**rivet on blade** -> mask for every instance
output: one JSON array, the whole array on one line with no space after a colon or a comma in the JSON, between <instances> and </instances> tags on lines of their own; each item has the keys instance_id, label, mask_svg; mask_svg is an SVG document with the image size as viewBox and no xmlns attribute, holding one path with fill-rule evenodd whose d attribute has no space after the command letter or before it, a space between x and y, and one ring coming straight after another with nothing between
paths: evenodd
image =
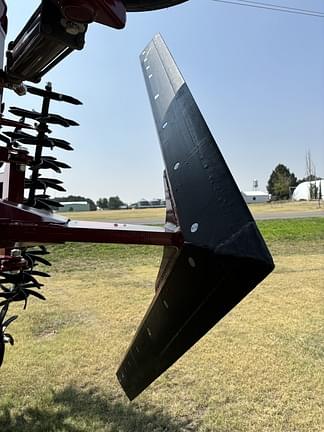
<instances>
[{"instance_id":1,"label":"rivet on blade","mask_svg":"<svg viewBox=\"0 0 324 432\"><path fill-rule=\"evenodd\" d=\"M162 126L163 129L165 129L168 124L168 122L165 122Z\"/></svg>"},{"instance_id":2,"label":"rivet on blade","mask_svg":"<svg viewBox=\"0 0 324 432\"><path fill-rule=\"evenodd\" d=\"M180 165L180 162L178 162L174 165L174 169L175 171L179 169Z\"/></svg>"},{"instance_id":3,"label":"rivet on blade","mask_svg":"<svg viewBox=\"0 0 324 432\"><path fill-rule=\"evenodd\" d=\"M167 310L169 307L169 306L166 300L163 300L163 304Z\"/></svg>"},{"instance_id":4,"label":"rivet on blade","mask_svg":"<svg viewBox=\"0 0 324 432\"><path fill-rule=\"evenodd\" d=\"M147 332L150 337L152 336L151 330L148 328L147 327Z\"/></svg>"}]
</instances>

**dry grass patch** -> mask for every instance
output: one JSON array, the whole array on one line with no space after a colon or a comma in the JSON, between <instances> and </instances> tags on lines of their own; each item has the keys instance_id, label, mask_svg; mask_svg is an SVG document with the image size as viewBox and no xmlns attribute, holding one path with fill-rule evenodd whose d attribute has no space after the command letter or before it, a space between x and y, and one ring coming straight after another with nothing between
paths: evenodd
<instances>
[{"instance_id":1,"label":"dry grass patch","mask_svg":"<svg viewBox=\"0 0 324 432\"><path fill-rule=\"evenodd\" d=\"M139 209L117 210L89 211L91 212L70 212L60 213L64 217L76 220L85 220L107 222L115 221L119 222L138 223L136 222L159 224L163 223L165 219L165 208L154 208L152 209ZM269 215L273 213L281 213L304 212L306 217L308 212L317 212L321 215L324 211L324 203L322 203L320 208L317 201L307 202L297 202L289 201L281 202L276 202L252 204L249 205L252 214L256 216L260 214Z\"/></svg>"},{"instance_id":2,"label":"dry grass patch","mask_svg":"<svg viewBox=\"0 0 324 432\"><path fill-rule=\"evenodd\" d=\"M153 223L157 220L165 221L165 208L153 208L151 209L137 209L115 210L109 210L82 212L64 212L59 214L62 216L70 219L77 220L89 220L106 222L117 221L134 221L135 224L137 220L143 219Z\"/></svg>"},{"instance_id":3,"label":"dry grass patch","mask_svg":"<svg viewBox=\"0 0 324 432\"><path fill-rule=\"evenodd\" d=\"M313 211L323 212L324 208L324 204L322 200L320 207L318 201L303 201L299 202L293 201L272 201L274 202L265 203L249 204L249 207L253 215L264 214L268 214L280 212L286 213L293 212L305 212L305 216L307 216L307 212L315 212Z\"/></svg>"}]
</instances>

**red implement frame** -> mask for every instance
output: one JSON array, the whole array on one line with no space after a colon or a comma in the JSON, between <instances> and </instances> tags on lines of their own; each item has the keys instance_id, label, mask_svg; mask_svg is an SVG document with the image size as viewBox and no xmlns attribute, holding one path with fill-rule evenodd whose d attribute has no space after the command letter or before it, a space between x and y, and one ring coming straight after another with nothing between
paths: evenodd
<instances>
[{"instance_id":1,"label":"red implement frame","mask_svg":"<svg viewBox=\"0 0 324 432\"><path fill-rule=\"evenodd\" d=\"M41 211L22 205L24 192L25 167L31 159L24 151L15 151L0 147L0 162L6 162L6 166L3 187L3 196L4 200L0 200L0 228L1 232L0 247L4 248L13 247L15 243L27 243L38 244L72 242L113 243L148 245L173 246L181 247L183 241L180 231L166 231L162 228L158 227L117 223L108 223L73 221L56 216L49 212Z\"/></svg>"},{"instance_id":2,"label":"red implement frame","mask_svg":"<svg viewBox=\"0 0 324 432\"><path fill-rule=\"evenodd\" d=\"M33 208L19 205L6 201L0 201L0 228L1 234L0 243L0 247L12 247L17 243L40 244L70 242L112 243L127 244L148 245L171 246L180 247L183 243L182 237L180 232L166 232L162 228L156 227L118 223L105 223L95 222L73 221L53 216L50 213L46 214L42 211L38 211Z\"/></svg>"},{"instance_id":3,"label":"red implement frame","mask_svg":"<svg viewBox=\"0 0 324 432\"><path fill-rule=\"evenodd\" d=\"M60 8L62 13L68 20L72 21L90 23L94 21L118 29L124 28L126 21L126 10L124 4L121 0L53 0Z\"/></svg>"}]
</instances>

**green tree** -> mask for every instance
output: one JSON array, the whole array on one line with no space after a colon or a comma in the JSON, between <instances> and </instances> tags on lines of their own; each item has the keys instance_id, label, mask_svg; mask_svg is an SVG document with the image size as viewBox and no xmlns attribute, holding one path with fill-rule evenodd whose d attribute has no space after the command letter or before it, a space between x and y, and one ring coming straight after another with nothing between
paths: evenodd
<instances>
[{"instance_id":1,"label":"green tree","mask_svg":"<svg viewBox=\"0 0 324 432\"><path fill-rule=\"evenodd\" d=\"M57 197L53 198L55 201L60 202L67 202L84 201L88 202L89 206L91 211L97 210L97 207L93 200L90 199L82 196L78 196L70 195L66 197Z\"/></svg>"},{"instance_id":2,"label":"green tree","mask_svg":"<svg viewBox=\"0 0 324 432\"><path fill-rule=\"evenodd\" d=\"M117 196L113 197L110 197L108 201L108 208L113 210L118 209L125 204L120 200L121 199Z\"/></svg>"},{"instance_id":3,"label":"green tree","mask_svg":"<svg viewBox=\"0 0 324 432\"><path fill-rule=\"evenodd\" d=\"M270 194L277 199L288 199L290 196L290 192L292 187L296 187L297 183L297 179L294 173L291 173L289 169L283 164L278 164L276 168L272 172L268 181L267 189Z\"/></svg>"},{"instance_id":4,"label":"green tree","mask_svg":"<svg viewBox=\"0 0 324 432\"><path fill-rule=\"evenodd\" d=\"M106 198L99 198L97 202L98 207L100 207L102 209L107 209L108 207L108 199Z\"/></svg>"},{"instance_id":5,"label":"green tree","mask_svg":"<svg viewBox=\"0 0 324 432\"><path fill-rule=\"evenodd\" d=\"M318 199L319 192L319 188L316 185L316 183L311 183L310 186L310 198L311 200L316 199Z\"/></svg>"}]
</instances>

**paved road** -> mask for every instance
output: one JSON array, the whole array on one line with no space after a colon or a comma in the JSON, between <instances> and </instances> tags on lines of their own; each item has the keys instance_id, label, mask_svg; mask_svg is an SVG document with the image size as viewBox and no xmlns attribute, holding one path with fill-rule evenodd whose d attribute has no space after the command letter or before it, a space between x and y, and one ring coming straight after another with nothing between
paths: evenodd
<instances>
[{"instance_id":1,"label":"paved road","mask_svg":"<svg viewBox=\"0 0 324 432\"><path fill-rule=\"evenodd\" d=\"M254 215L255 220L261 220L282 219L290 219L303 218L320 217L324 217L324 210L319 210L315 211L308 211L300 212L296 211L292 212L282 212L262 213Z\"/></svg>"}]
</instances>

